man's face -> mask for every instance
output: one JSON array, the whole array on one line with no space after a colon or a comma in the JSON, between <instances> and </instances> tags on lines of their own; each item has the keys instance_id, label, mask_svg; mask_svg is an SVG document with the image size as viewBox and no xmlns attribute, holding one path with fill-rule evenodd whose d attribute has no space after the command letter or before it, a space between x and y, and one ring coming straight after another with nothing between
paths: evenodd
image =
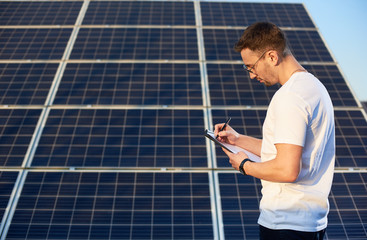
<instances>
[{"instance_id":1,"label":"man's face","mask_svg":"<svg viewBox=\"0 0 367 240\"><path fill-rule=\"evenodd\" d=\"M265 59L267 57L267 53L271 50L266 51L259 55L257 52L252 51L247 48L241 51L241 56L243 60L244 64L244 68L248 71L249 74L251 79L255 78L260 82L267 86L271 86L275 84L271 82L272 76L270 72L269 64L267 63Z\"/></svg>"}]
</instances>

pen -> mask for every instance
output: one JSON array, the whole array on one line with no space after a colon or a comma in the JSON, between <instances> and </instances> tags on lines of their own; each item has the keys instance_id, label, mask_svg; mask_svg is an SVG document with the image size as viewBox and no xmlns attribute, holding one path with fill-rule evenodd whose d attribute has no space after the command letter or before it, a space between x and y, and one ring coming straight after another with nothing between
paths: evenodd
<instances>
[{"instance_id":1,"label":"pen","mask_svg":"<svg viewBox=\"0 0 367 240\"><path fill-rule=\"evenodd\" d=\"M231 119L231 117L229 117L223 126L218 133L224 130ZM217 134L216 138L218 138L219 134Z\"/></svg>"}]
</instances>

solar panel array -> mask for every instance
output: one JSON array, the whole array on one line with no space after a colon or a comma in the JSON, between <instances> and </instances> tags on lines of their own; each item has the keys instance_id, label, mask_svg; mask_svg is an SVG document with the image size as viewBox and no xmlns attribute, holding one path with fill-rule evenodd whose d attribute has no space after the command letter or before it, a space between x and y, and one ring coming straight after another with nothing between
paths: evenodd
<instances>
[{"instance_id":1,"label":"solar panel array","mask_svg":"<svg viewBox=\"0 0 367 240\"><path fill-rule=\"evenodd\" d=\"M284 29L295 56L307 70L317 76L329 91L335 108L337 155L334 181L329 199L331 207L326 239L366 239L367 232L367 120L360 102L355 97L303 4L190 1L65 1L26 1L0 1L0 197L1 239L258 239L258 207L261 196L261 185L259 180L241 175L232 169L222 151L203 137L204 130L232 116L231 125L244 134L260 137L267 106L279 86L267 88L253 80L243 71L240 56L232 48L246 26L258 21L272 21Z\"/></svg>"}]
</instances>

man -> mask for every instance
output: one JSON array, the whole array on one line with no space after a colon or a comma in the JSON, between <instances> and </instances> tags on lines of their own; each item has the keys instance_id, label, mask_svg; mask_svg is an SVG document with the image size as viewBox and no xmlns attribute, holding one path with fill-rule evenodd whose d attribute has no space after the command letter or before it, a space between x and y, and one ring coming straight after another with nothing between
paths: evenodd
<instances>
[{"instance_id":1,"label":"man","mask_svg":"<svg viewBox=\"0 0 367 240\"><path fill-rule=\"evenodd\" d=\"M216 124L215 129L215 135L219 134L218 140L239 146L261 157L261 162L252 162L244 152L234 154L224 149L233 168L239 170L245 175L249 175L261 179L262 185L262 198L260 204L260 215L258 221L260 228L260 239L322 239L327 225L327 216L329 209L328 197L331 187L334 169L335 155L335 132L333 108L330 98L324 86L301 66L289 50L284 33L276 25L269 23L255 23L247 28L234 48L240 53L244 63L244 67L249 73L251 79L256 79L267 86L279 83L281 87L274 95L269 105L263 127L263 136L262 140L239 134L229 125L221 132L222 124Z\"/></svg>"}]
</instances>

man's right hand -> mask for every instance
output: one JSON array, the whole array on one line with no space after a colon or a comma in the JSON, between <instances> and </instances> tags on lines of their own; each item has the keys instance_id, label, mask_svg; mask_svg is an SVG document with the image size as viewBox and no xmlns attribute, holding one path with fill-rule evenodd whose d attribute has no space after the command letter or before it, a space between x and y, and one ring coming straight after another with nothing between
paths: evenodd
<instances>
[{"instance_id":1,"label":"man's right hand","mask_svg":"<svg viewBox=\"0 0 367 240\"><path fill-rule=\"evenodd\" d=\"M214 134L215 136L219 135L218 138L219 141L227 143L234 145L239 137L239 135L231 126L227 125L225 129L222 131L220 131L224 124L225 123L220 123L222 124L217 124L215 125Z\"/></svg>"}]
</instances>

